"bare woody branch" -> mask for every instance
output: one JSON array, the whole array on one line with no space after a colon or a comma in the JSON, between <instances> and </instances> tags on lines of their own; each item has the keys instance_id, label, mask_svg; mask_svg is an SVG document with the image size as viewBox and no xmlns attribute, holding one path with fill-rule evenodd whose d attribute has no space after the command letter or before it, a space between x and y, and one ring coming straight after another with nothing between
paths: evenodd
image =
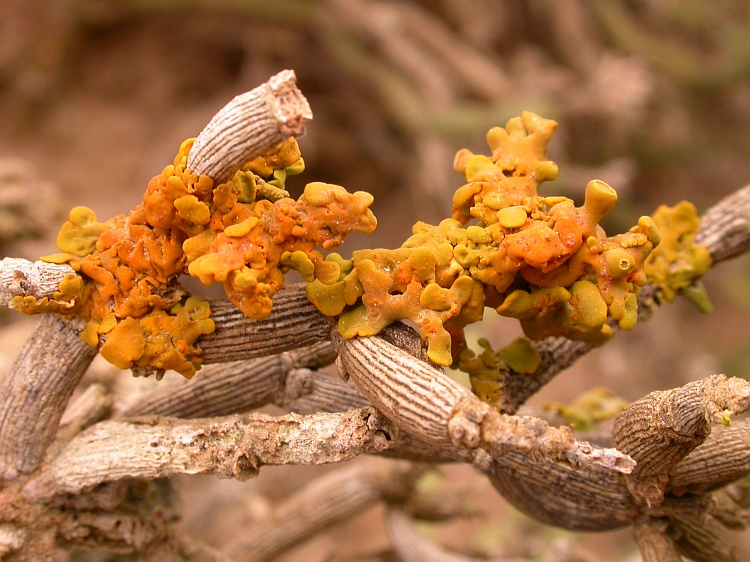
<instances>
[{"instance_id":1,"label":"bare woody branch","mask_svg":"<svg viewBox=\"0 0 750 562\"><path fill-rule=\"evenodd\" d=\"M319 464L344 461L363 453L377 453L391 446L396 429L373 408L364 408L340 414L321 414L306 416L291 414L280 417L257 414L210 419L180 420L169 418L146 418L138 420L101 422L75 438L55 459L45 466L40 476L27 487L29 494L38 499L61 493L75 493L101 483L127 478L153 479L179 474L210 474L242 480L255 477L262 465L301 464Z\"/></svg>"},{"instance_id":2,"label":"bare woody branch","mask_svg":"<svg viewBox=\"0 0 750 562\"><path fill-rule=\"evenodd\" d=\"M678 496L687 493L702 493L719 488L750 474L750 420L739 420L726 427L719 426L714 428L706 440L683 460L669 470L669 490Z\"/></svg>"},{"instance_id":3,"label":"bare woody branch","mask_svg":"<svg viewBox=\"0 0 750 562\"><path fill-rule=\"evenodd\" d=\"M631 492L637 500L651 506L660 504L669 479L669 471L706 440L711 430L711 421L720 422L726 415L743 413L750 405L750 383L742 379L714 375L707 378L687 384L682 387L666 391L655 391L629 405L616 419L612 432L613 445L636 460L638 464L626 480ZM714 462L723 462L719 457Z\"/></svg>"},{"instance_id":4,"label":"bare woody branch","mask_svg":"<svg viewBox=\"0 0 750 562\"><path fill-rule=\"evenodd\" d=\"M0 479L13 479L19 474L32 472L40 465L49 446L55 437L60 419L74 390L96 354L96 350L84 343L81 337L82 322L66 320L55 316L44 315L31 338L27 341L9 373L5 377L0 387Z\"/></svg>"},{"instance_id":5,"label":"bare woody branch","mask_svg":"<svg viewBox=\"0 0 750 562\"><path fill-rule=\"evenodd\" d=\"M210 365L202 369L189 381L179 380L172 384L165 384L123 413L124 417L155 415L185 418L212 417L246 412L270 403L282 405L311 391L310 382L305 380L313 375L310 370L330 364L336 356L330 342L322 342L312 346L261 358L235 362ZM335 409L319 409L314 411L343 411L350 408ZM362 400L355 408L367 405Z\"/></svg>"},{"instance_id":6,"label":"bare woody branch","mask_svg":"<svg viewBox=\"0 0 750 562\"><path fill-rule=\"evenodd\" d=\"M263 320L253 320L247 317L229 301L219 300L211 301L212 318L217 326L213 333L200 337L198 343L202 350L203 364L221 363L266 356L314 344L328 339L329 325L328 321L308 300L305 293L304 285L296 284L281 290L274 297L274 304L269 316Z\"/></svg>"},{"instance_id":7,"label":"bare woody branch","mask_svg":"<svg viewBox=\"0 0 750 562\"><path fill-rule=\"evenodd\" d=\"M599 449L575 441L569 428L553 428L539 418L503 415L483 403L468 390L439 371L420 361L379 337L343 339L334 331L332 339L346 373L355 382L366 399L374 405L398 427L428 443L441 447L472 451L480 447L486 450L495 458L511 450L520 451L537 458L569 461L581 466L597 467L629 473L634 464L630 458L613 449ZM372 362L371 357L378 357L378 361Z\"/></svg>"},{"instance_id":8,"label":"bare woody branch","mask_svg":"<svg viewBox=\"0 0 750 562\"><path fill-rule=\"evenodd\" d=\"M207 175L217 183L225 181L246 162L258 156L290 136L298 136L303 133L306 122L312 119L312 112L307 101L296 86L296 77L293 71L285 70L271 78L268 82L246 93L236 97L213 117L196 139L186 165L198 175Z\"/></svg>"},{"instance_id":9,"label":"bare woody branch","mask_svg":"<svg viewBox=\"0 0 750 562\"><path fill-rule=\"evenodd\" d=\"M402 463L381 463L356 464L337 470L315 480L278 505L268 517L250 526L247 531L227 547L226 553L233 560L243 560L247 562L260 562L273 560L281 553L309 538L317 532L358 513L400 488L409 487L418 473L413 467Z\"/></svg>"}]
</instances>

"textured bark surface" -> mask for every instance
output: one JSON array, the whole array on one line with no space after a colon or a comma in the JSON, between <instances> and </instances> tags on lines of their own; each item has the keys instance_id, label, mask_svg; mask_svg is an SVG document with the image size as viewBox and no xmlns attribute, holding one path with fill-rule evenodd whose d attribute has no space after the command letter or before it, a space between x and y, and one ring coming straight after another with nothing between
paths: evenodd
<instances>
[{"instance_id":1,"label":"textured bark surface","mask_svg":"<svg viewBox=\"0 0 750 562\"><path fill-rule=\"evenodd\" d=\"M54 437L61 417L73 392L96 354L96 350L84 343L80 336L82 323L45 315L41 319L36 330L24 347L11 370L3 380L0 389L0 478L10 480L21 474L32 472L38 467Z\"/></svg>"},{"instance_id":2,"label":"textured bark surface","mask_svg":"<svg viewBox=\"0 0 750 562\"><path fill-rule=\"evenodd\" d=\"M194 420L178 420L167 418L147 418L139 420L102 422L82 433L65 447L26 488L28 494L39 500L60 493L75 493L102 483L124 479L154 479L180 474L215 474L221 477L243 480L254 477L262 466L286 464L320 464L344 461L364 453L378 453L390 447L395 429L372 406L339 414L288 415L276 417L261 414Z\"/></svg>"},{"instance_id":3,"label":"textured bark surface","mask_svg":"<svg viewBox=\"0 0 750 562\"><path fill-rule=\"evenodd\" d=\"M308 102L296 86L296 77L293 71L285 70L274 76L266 83L251 91L236 97L213 117L196 139L186 165L198 175L207 175L217 183L225 181L244 163L258 156L290 136L297 136L303 133L306 122L313 118Z\"/></svg>"}]
</instances>

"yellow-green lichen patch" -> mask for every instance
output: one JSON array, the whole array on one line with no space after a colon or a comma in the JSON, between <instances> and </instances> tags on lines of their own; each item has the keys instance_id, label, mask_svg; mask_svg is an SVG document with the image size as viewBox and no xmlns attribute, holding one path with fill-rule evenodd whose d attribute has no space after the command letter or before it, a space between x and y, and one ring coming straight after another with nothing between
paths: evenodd
<instances>
[{"instance_id":1,"label":"yellow-green lichen patch","mask_svg":"<svg viewBox=\"0 0 750 562\"><path fill-rule=\"evenodd\" d=\"M94 252L96 244L101 234L107 229L107 225L97 221L94 211L86 207L79 206L72 209L69 214L69 220L62 226L57 238L57 246L63 252L71 254L80 257L86 256Z\"/></svg>"},{"instance_id":2,"label":"yellow-green lichen patch","mask_svg":"<svg viewBox=\"0 0 750 562\"><path fill-rule=\"evenodd\" d=\"M486 339L480 339L478 343L482 350L479 354L467 348L461 352L458 362L458 368L469 375L472 391L481 400L496 407L500 407L502 403L503 384L500 375L500 370L502 366L502 362L493 350Z\"/></svg>"},{"instance_id":3,"label":"yellow-green lichen patch","mask_svg":"<svg viewBox=\"0 0 750 562\"><path fill-rule=\"evenodd\" d=\"M545 409L555 410L570 424L576 429L584 431L593 429L601 422L615 417L621 413L624 408L628 406L628 402L618 396L608 389L604 388L596 388L579 395L571 404L551 403L545 405Z\"/></svg>"},{"instance_id":4,"label":"yellow-green lichen patch","mask_svg":"<svg viewBox=\"0 0 750 562\"><path fill-rule=\"evenodd\" d=\"M515 340L506 346L497 351L498 356L508 368L516 373L525 374L532 374L538 369L541 363L541 357L538 350L528 338L522 337Z\"/></svg>"},{"instance_id":5,"label":"yellow-green lichen patch","mask_svg":"<svg viewBox=\"0 0 750 562\"><path fill-rule=\"evenodd\" d=\"M660 206L652 217L661 234L662 239L660 244L646 261L644 269L650 282L658 286L660 298L667 302L671 302L679 295L685 296L703 312L710 312L712 308L708 295L700 280L711 266L711 258L707 247L694 245L695 236L699 230L700 222L696 209L691 203L684 201L673 207Z\"/></svg>"}]
</instances>

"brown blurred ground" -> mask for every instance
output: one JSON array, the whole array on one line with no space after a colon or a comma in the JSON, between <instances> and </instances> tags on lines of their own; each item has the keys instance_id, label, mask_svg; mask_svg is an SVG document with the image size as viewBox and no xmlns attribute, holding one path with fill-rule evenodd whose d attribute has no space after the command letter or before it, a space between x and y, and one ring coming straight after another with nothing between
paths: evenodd
<instances>
[{"instance_id":1,"label":"brown blurred ground","mask_svg":"<svg viewBox=\"0 0 750 562\"><path fill-rule=\"evenodd\" d=\"M281 69L292 68L316 115L301 143L308 170L291 189L301 191L302 181L322 180L374 193L380 228L370 239L353 238L343 252L365 245L396 246L416 219L435 223L449 211L451 192L462 183L451 167L454 152L463 147L484 152L483 133L526 108L560 121L549 157L560 164L560 178L544 189L581 200L585 182L596 177L612 183L622 199L606 225L613 231L626 229L658 204L690 199L701 209L750 181L750 6L740 0L712 3L690 0L569 2L468 0L381 2L369 0L156 0L4 0L0 5L0 179L5 157L26 162L27 215L14 206L3 224L22 216L17 229L30 234L35 216L49 224L40 242L17 242L12 234L0 239L3 254L31 258L54 251L54 236L64 213L54 220L48 214L77 205L90 206L102 220L135 206L149 178L171 161L182 139L195 135L230 98L256 86ZM745 257L711 272L707 280L717 313L704 317L684 303L676 303L630 334L623 334L550 385L536 402L566 401L591 386L608 386L628 399L716 372L745 377L750 367L749 301L750 261ZM186 521L200 534L219 543L264 508L263 497L279 499L325 468L266 469L253 483L185 482ZM485 518L451 526L444 536L447 543L505 544L515 554L560 535L502 508L488 485L465 466L446 471L489 511ZM374 512L312 542L283 560L356 559L388 548L379 514ZM633 554L626 532L581 538L595 552L612 551L611 561ZM510 322L492 319L473 332L500 342L517 332ZM0 200L10 193L5 182Z\"/></svg>"}]
</instances>

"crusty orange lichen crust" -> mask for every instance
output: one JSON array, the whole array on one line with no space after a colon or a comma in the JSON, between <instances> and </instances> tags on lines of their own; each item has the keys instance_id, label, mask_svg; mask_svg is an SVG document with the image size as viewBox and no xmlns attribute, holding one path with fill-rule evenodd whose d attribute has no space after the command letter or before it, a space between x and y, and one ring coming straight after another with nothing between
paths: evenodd
<instances>
[{"instance_id":1,"label":"crusty orange lichen crust","mask_svg":"<svg viewBox=\"0 0 750 562\"><path fill-rule=\"evenodd\" d=\"M444 366L454 363L464 348L463 327L481 319L486 306L501 314L519 319L526 335L535 340L557 335L598 344L612 336L606 319L614 318L624 330L634 327L637 317L637 290L647 280L641 265L660 238L653 220L644 216L628 233L608 238L598 223L617 202L616 192L602 181L589 182L581 208L565 197L540 197L538 185L557 176L557 166L546 159L547 145L557 124L528 112L510 120L505 128L492 128L486 137L492 153L488 157L461 150L455 158L455 169L466 176L467 183L456 191L453 200L453 216L435 226L420 222L413 227L413 234L398 250L358 250L348 261L335 254L327 259L339 264L342 274L334 284L315 281L308 285L308 297L326 315L340 315L338 327L344 337L373 335L395 320L408 319L415 323L428 344L429 359Z\"/></svg>"},{"instance_id":2,"label":"crusty orange lichen crust","mask_svg":"<svg viewBox=\"0 0 750 562\"><path fill-rule=\"evenodd\" d=\"M293 201L283 189L286 176L300 172L304 166L295 139L290 139L243 167L230 181L214 186L210 178L192 173L185 165L193 139L183 142L173 164L151 180L140 204L129 215L122 215L100 224L91 210L80 206L72 210L57 239L60 253L42 259L58 263L69 263L78 274L66 279L52 299L17 298L11 305L25 312L54 312L85 318L88 322L82 336L92 347L101 344L100 354L119 368L147 367L160 370L173 369L190 378L200 364L200 350L196 345L197 338L214 330L208 303L196 297L190 297L179 285L178 276L187 272L205 283L222 282L229 298L248 316L259 320L270 314L273 294L283 286L283 272L293 267L309 280L339 278L338 266L325 261L316 246L329 250L336 248L350 231L373 232L377 221L369 209L373 196L362 192L350 194L343 187L321 183L308 184L299 200Z\"/></svg>"}]
</instances>

